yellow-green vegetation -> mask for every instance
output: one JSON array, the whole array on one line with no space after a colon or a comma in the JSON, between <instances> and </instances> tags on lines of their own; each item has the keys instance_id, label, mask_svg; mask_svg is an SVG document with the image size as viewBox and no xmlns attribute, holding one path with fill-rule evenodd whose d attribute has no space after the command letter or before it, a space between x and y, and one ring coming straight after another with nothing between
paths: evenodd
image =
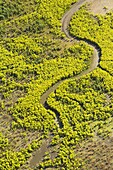
<instances>
[{"instance_id":1,"label":"yellow-green vegetation","mask_svg":"<svg viewBox=\"0 0 113 170\"><path fill-rule=\"evenodd\" d=\"M0 17L1 21L0 28L0 111L0 127L1 131L0 136L0 170L35 169L46 169L46 168L70 170L82 169L85 165L84 158L78 156L79 154L79 148L76 153L76 146L84 140L92 138L96 134L100 138L104 139L111 136L113 128L112 129L113 106L113 96L112 57L113 53L112 48L112 36L113 32L112 25L112 21L113 13L109 13L104 16L94 16L87 11L85 7L82 7L74 16L70 24L69 29L71 35L91 40L100 45L102 52L99 67L87 75L76 78L76 75L78 75L89 67L93 53L93 48L83 41L77 42L68 40L65 35L61 30L61 19L66 10L68 10L73 3L77 2L77 0L31 0L23 2L22 0L15 1L1 0L0 3ZM55 152L55 156L51 159L51 153L46 152L40 163L34 167L30 166L29 160L30 162L33 152L40 147L43 140L47 140L47 138L52 138L49 147L57 146ZM51 93L47 100L47 104L53 109L46 109L40 102L41 97L53 84L65 79L55 91ZM59 118L63 127L59 127L58 122L55 120L59 113ZM109 125L106 129L105 127Z\"/></svg>"},{"instance_id":2,"label":"yellow-green vegetation","mask_svg":"<svg viewBox=\"0 0 113 170\"><path fill-rule=\"evenodd\" d=\"M101 47L102 53L101 60L98 68L88 75L82 76L78 79L67 80L58 87L56 91L49 96L48 100L48 104L52 107L58 110L61 119L63 123L63 134L66 141L65 144L65 148L70 147L68 148L74 147L77 142L93 132L93 136L96 132L96 136L101 139L111 138L113 131L113 125L107 120L112 119L113 115L113 94L112 92L113 88L112 65L112 59L113 55L112 48L112 31L113 33L112 24L112 14L111 12L103 16L98 16L100 15L95 16L87 11L85 7L83 7L74 15L70 24L69 30L72 36L77 37L95 42ZM79 167L86 169L88 163L89 166L88 156L86 161L84 157L80 156L76 156L75 160L78 158L85 160L86 166ZM102 167L103 161L99 161L101 165L98 165L98 169ZM67 163L64 165L70 169L74 169L72 165L69 168ZM105 168L110 169L106 162ZM92 168L92 164L90 164L89 168ZM66 159L66 155L64 157L68 162L68 158ZM94 124L95 121L95 127L92 123ZM58 154L59 158L60 160L60 156ZM109 164L112 166L112 163ZM75 151L76 154L76 148ZM100 159L103 160L103 158ZM112 151L112 146L111 149ZM107 153L107 148L106 151Z\"/></svg>"},{"instance_id":3,"label":"yellow-green vegetation","mask_svg":"<svg viewBox=\"0 0 113 170\"><path fill-rule=\"evenodd\" d=\"M101 47L102 53L101 59L100 66L105 69L112 74L111 71L112 63L110 68L109 68L109 64L113 59L113 49L112 51L113 45L112 37L113 33L113 25L112 21L113 13L111 12L110 12L103 16L101 15L95 15L95 16L91 13L89 13L85 7L82 7L73 17L71 22L70 23L70 32L73 36L77 36L81 38L86 38L91 40L97 43ZM105 61L109 61L105 63ZM110 72L109 70L110 69Z\"/></svg>"}]
</instances>

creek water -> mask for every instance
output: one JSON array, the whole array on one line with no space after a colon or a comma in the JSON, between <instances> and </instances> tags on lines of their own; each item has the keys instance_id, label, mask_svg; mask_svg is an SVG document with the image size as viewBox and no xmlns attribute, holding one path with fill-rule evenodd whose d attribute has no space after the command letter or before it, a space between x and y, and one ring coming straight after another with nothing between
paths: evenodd
<instances>
[{"instance_id":1,"label":"creek water","mask_svg":"<svg viewBox=\"0 0 113 170\"><path fill-rule=\"evenodd\" d=\"M84 71L83 70L80 74L73 76L74 79L78 79L82 77L84 75L86 75L95 69L98 65L100 61L101 53L101 49L98 44L97 44L94 42L87 39L83 39L78 37L73 37L69 34L68 30L68 26L71 19L74 13L84 4L89 0L81 0L74 4L72 6L64 15L61 22L62 22L62 28L61 28L64 33L65 33L67 37L76 41L80 41L80 40L84 41L93 48L94 52L91 61L91 63L88 69ZM58 111L50 107L48 103L47 104L47 99L51 93L55 91L60 84L64 81L71 78L67 78L65 79L60 81L56 83L52 86L42 95L40 99L40 103L46 108L44 109L49 109L53 111L56 115L57 123L59 124L59 128L61 128L63 127L62 123L60 119L60 113L58 113ZM45 152L48 150L47 145L47 141L45 141L40 148L40 149L35 152L33 157L32 158L30 162L30 166L33 167L37 165L43 158Z\"/></svg>"}]
</instances>

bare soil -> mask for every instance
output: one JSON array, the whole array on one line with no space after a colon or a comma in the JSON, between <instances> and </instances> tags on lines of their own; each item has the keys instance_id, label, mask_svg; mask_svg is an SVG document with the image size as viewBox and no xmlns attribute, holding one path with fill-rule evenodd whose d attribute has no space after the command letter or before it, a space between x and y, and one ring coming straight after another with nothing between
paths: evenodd
<instances>
[{"instance_id":1,"label":"bare soil","mask_svg":"<svg viewBox=\"0 0 113 170\"><path fill-rule=\"evenodd\" d=\"M90 5L89 6L89 10L95 14L105 14L111 10L113 10L113 0L87 0L87 1Z\"/></svg>"},{"instance_id":2,"label":"bare soil","mask_svg":"<svg viewBox=\"0 0 113 170\"><path fill-rule=\"evenodd\" d=\"M85 163L81 170L113 170L113 136L109 136L111 137L104 139L104 140L100 138L96 140L92 141L86 141L80 146L76 148L76 153L78 158L81 158L84 163Z\"/></svg>"}]
</instances>

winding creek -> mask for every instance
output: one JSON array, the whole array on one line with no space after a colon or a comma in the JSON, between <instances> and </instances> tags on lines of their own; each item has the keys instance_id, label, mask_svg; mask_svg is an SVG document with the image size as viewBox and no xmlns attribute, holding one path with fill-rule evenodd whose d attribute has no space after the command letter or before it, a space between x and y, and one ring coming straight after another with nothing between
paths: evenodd
<instances>
[{"instance_id":1,"label":"winding creek","mask_svg":"<svg viewBox=\"0 0 113 170\"><path fill-rule=\"evenodd\" d=\"M82 76L87 74L95 69L99 64L101 57L101 49L98 44L92 41L85 38L74 37L70 35L68 29L69 23L71 19L75 12L79 10L79 8L87 2L89 2L89 0L79 0L77 3L73 4L69 10L65 13L61 21L62 23L62 28L61 28L62 30L70 40L81 41L81 40L85 42L93 48L94 52L92 58L91 63L88 69L84 71L83 71L79 74L72 77L74 78L80 78ZM40 102L45 108L45 109L49 109L53 111L56 115L56 119L57 119L56 121L58 124L61 129L63 126L63 125L60 119L60 113L55 109L49 106L49 103L48 105L47 100L50 94L55 91L60 84L64 81L68 79L69 79L71 78L66 78L62 80L61 80L49 88L41 97Z\"/></svg>"},{"instance_id":2,"label":"winding creek","mask_svg":"<svg viewBox=\"0 0 113 170\"><path fill-rule=\"evenodd\" d=\"M92 58L91 63L88 69L84 71L83 70L80 74L73 76L73 78L74 78L78 79L82 77L80 76L86 75L90 72L94 70L99 64L101 57L101 49L98 44L92 41L85 38L74 37L69 34L68 29L69 23L74 13L79 10L80 7L87 2L91 1L89 0L79 0L79 1L71 6L70 10L67 11L64 15L61 21L62 23L62 30L70 40L79 41L81 40L85 42L93 48L94 52ZM62 121L60 119L60 113L55 109L50 107L48 103L47 104L47 100L50 94L55 91L60 84L64 81L70 78L66 78L62 80L61 80L49 88L41 97L40 102L44 107L44 108L48 110L49 109L55 113L56 117L56 121L58 124L59 128L62 128L63 126ZM48 142L44 142L39 150L37 150L31 160L30 165L32 167L36 166L42 159L45 152L48 151ZM71 76L71 80L72 78Z\"/></svg>"}]
</instances>

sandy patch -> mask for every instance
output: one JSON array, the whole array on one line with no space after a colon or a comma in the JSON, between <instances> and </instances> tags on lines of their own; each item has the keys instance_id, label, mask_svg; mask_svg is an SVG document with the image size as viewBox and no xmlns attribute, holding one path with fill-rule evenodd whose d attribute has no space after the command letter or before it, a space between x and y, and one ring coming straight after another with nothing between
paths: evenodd
<instances>
[{"instance_id":1,"label":"sandy patch","mask_svg":"<svg viewBox=\"0 0 113 170\"><path fill-rule=\"evenodd\" d=\"M113 0L87 0L90 5L89 6L89 10L95 14L105 14L111 10L113 10Z\"/></svg>"}]
</instances>

